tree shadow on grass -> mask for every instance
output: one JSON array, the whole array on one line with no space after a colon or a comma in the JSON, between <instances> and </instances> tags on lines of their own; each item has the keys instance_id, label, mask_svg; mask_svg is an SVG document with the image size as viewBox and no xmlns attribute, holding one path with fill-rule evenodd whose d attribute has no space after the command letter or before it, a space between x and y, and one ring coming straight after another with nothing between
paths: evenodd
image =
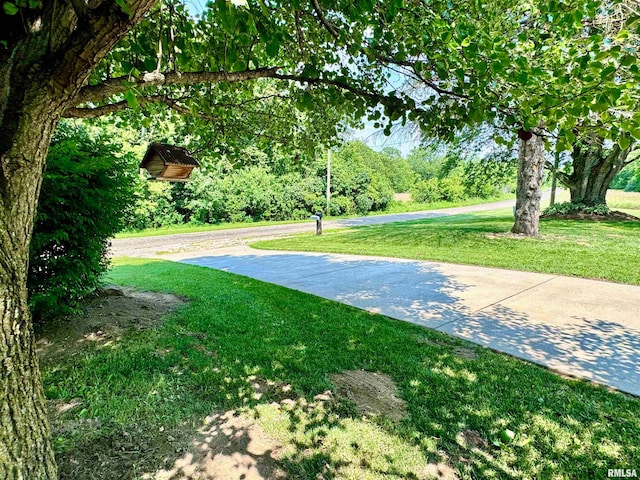
<instances>
[{"instance_id":1,"label":"tree shadow on grass","mask_svg":"<svg viewBox=\"0 0 640 480\"><path fill-rule=\"evenodd\" d=\"M569 381L541 368L434 331L399 322L297 292L229 274L181 265L155 262L152 271L138 265L134 281L150 291L174 284L178 295L193 294L191 303L159 331L152 347L136 350L136 334L122 342L119 350L103 349L77 361L64 372L85 371L87 379L78 393L68 388L70 397L97 398L103 374L116 388L99 391L101 395L139 402L131 419L157 410L159 418L149 418L146 424L130 422L117 430L97 428L74 443L73 433L58 433L71 444L60 458L63 473L83 462L87 478L114 478L115 467L108 458L124 458L117 478L161 478L160 474L181 478L207 471L198 462L213 458L225 447L232 462L227 472L238 473L240 464L261 478L273 478L268 466L281 470L287 479L341 476L381 478L428 478L428 465L453 466L461 478L596 478L606 476L606 469L640 465L638 401L582 382ZM397 423L383 417L365 418L346 403L308 408L326 390L338 391L330 380L330 374L357 369L386 373L396 382L409 413ZM209 423L187 406L197 402L215 412L241 411L277 445L253 450L249 423L224 426L229 414L220 413ZM467 288L444 277L432 285L447 284L447 288L435 293L446 300L431 304L435 314L450 315L455 293ZM120 404L99 408L103 424L122 414ZM272 389L254 389L254 376L272 380ZM517 312L504 310L503 322L526 322ZM161 433L158 428L166 424L161 417L175 411L175 420ZM160 388L151 380L161 377L165 389L150 397L149 391ZM131 365L136 366L135 380L115 383L112 378L131 378ZM49 378L64 388L67 374Z\"/></svg>"}]
</instances>

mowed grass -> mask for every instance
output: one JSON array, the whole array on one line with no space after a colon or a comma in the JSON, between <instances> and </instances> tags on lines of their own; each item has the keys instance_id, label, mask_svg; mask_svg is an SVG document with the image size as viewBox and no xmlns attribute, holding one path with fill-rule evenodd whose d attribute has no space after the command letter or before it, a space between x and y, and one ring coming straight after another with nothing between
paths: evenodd
<instances>
[{"instance_id":1,"label":"mowed grass","mask_svg":"<svg viewBox=\"0 0 640 480\"><path fill-rule=\"evenodd\" d=\"M266 220L251 222L225 222L217 224L188 224L172 225L154 228L149 228L137 231L127 231L116 234L114 238L136 238L167 235L245 228L300 223L309 223L310 219L290 220L280 221ZM427 203L407 202L391 202L387 210L370 212L368 216L402 213L442 209L493 202L512 198L513 194L505 194L488 198L471 198L456 202L444 201ZM325 216L325 220L352 218L361 215L344 215L342 216ZM314 212L309 211L309 217Z\"/></svg>"},{"instance_id":2,"label":"mowed grass","mask_svg":"<svg viewBox=\"0 0 640 480\"><path fill-rule=\"evenodd\" d=\"M116 239L131 238L139 238L153 236L158 236L189 233L248 228L255 227L270 226L299 223L308 223L310 220L289 220L287 221L267 221L245 222L234 222L214 224L185 224L162 226L164 227L151 228L135 231L127 231L121 232L115 235Z\"/></svg>"},{"instance_id":3,"label":"mowed grass","mask_svg":"<svg viewBox=\"0 0 640 480\"><path fill-rule=\"evenodd\" d=\"M508 234L513 224L511 211L501 210L415 221L328 231L320 237L306 234L283 239L255 242L253 246L266 249L296 250L385 256L437 261L576 276L640 285L640 222L599 222L547 219L541 220L541 236L536 238L522 238ZM640 211L628 210L639 215Z\"/></svg>"},{"instance_id":4,"label":"mowed grass","mask_svg":"<svg viewBox=\"0 0 640 480\"><path fill-rule=\"evenodd\" d=\"M626 192L619 190L609 190L607 193L607 204L611 209L628 210L636 210L635 214L632 212L635 216L640 216L640 192Z\"/></svg>"},{"instance_id":5,"label":"mowed grass","mask_svg":"<svg viewBox=\"0 0 640 480\"><path fill-rule=\"evenodd\" d=\"M175 293L191 300L154 329L133 333L102 349L88 344L82 354L43 366L46 395L59 403L79 402L82 406L65 414L71 423L95 426L88 434L71 430L57 433L56 440L60 462L77 462L77 451L96 451L126 436L129 446L124 454L135 466L125 478L140 478L158 466L154 462L170 465L185 452L178 450L157 456L151 439L201 424L204 416L234 408L256 417L267 433L285 444L276 460L289 478L347 478L356 479L423 478L427 463L450 465L461 478L517 479L528 478L549 479L606 478L608 469L640 467L640 400L581 381L566 379L540 367L429 330L288 289L206 268L142 259L118 259L109 280L143 289ZM274 408L273 403L282 399L283 389L267 389L261 397L252 393L251 382L283 386L289 398L311 402L316 394L335 389L328 375L347 370L364 370L388 374L398 386L400 395L407 403L408 414L400 421L377 417L363 419L352 403L343 399L316 410Z\"/></svg>"}]
</instances>

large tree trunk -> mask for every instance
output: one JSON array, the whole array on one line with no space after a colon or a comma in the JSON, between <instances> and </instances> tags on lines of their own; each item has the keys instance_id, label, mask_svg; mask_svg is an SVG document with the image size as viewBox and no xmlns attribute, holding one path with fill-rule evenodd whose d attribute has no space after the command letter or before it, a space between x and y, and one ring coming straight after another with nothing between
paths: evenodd
<instances>
[{"instance_id":1,"label":"large tree trunk","mask_svg":"<svg viewBox=\"0 0 640 480\"><path fill-rule=\"evenodd\" d=\"M541 187L545 162L544 147L544 139L534 133L520 130L519 135L520 148L519 146L518 171L516 197L515 224L512 228L512 233L534 236L539 235L539 226Z\"/></svg>"},{"instance_id":2,"label":"large tree trunk","mask_svg":"<svg viewBox=\"0 0 640 480\"><path fill-rule=\"evenodd\" d=\"M49 111L38 106L38 111L32 110L19 127L12 150L0 154L0 160L5 174L0 203L0 313L2 324L0 337L0 478L9 480L18 479L53 479L57 477L53 451L49 439L49 428L45 403L36 354L30 315L28 307L26 282L30 241L37 198L40 188L43 168L49 141L57 120L56 115L48 115ZM37 121L35 128L29 126L30 120Z\"/></svg>"},{"instance_id":3,"label":"large tree trunk","mask_svg":"<svg viewBox=\"0 0 640 480\"><path fill-rule=\"evenodd\" d=\"M559 172L559 180L570 189L571 202L588 206L606 203L606 195L613 178L628 164L627 159L632 147L622 150L617 143L609 150L604 149L604 138L592 135L576 143L573 148L572 157L573 172L569 175Z\"/></svg>"},{"instance_id":4,"label":"large tree trunk","mask_svg":"<svg viewBox=\"0 0 640 480\"><path fill-rule=\"evenodd\" d=\"M127 3L131 11L126 15L114 1L90 2L91 7L83 2L42 2L42 9L24 9L15 19L18 28L5 31L8 46L0 49L0 315L2 324L0 330L0 478L4 480L52 480L58 478L51 444L44 397L27 299L27 278L29 247L46 157L52 134L65 110L71 107L92 71L114 44L128 32L158 0L131 0Z\"/></svg>"}]
</instances>

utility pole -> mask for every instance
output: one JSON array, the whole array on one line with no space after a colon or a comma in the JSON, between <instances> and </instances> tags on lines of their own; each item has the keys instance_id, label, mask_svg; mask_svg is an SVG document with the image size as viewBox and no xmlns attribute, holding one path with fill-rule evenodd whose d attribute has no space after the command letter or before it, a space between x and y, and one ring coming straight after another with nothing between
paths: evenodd
<instances>
[{"instance_id":1,"label":"utility pole","mask_svg":"<svg viewBox=\"0 0 640 480\"><path fill-rule=\"evenodd\" d=\"M554 206L555 202L557 183L557 171L559 167L560 159L560 152L556 152L555 155L554 167L552 171L552 182L551 191L550 206Z\"/></svg>"},{"instance_id":2,"label":"utility pole","mask_svg":"<svg viewBox=\"0 0 640 480\"><path fill-rule=\"evenodd\" d=\"M327 153L327 175L326 198L326 213L328 216L330 212L331 184L331 150L329 149Z\"/></svg>"}]
</instances>

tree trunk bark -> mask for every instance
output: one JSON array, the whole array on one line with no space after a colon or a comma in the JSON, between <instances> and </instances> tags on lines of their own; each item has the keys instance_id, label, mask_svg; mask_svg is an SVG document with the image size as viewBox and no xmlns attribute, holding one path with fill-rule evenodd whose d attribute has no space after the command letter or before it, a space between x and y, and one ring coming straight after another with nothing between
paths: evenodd
<instances>
[{"instance_id":1,"label":"tree trunk bark","mask_svg":"<svg viewBox=\"0 0 640 480\"><path fill-rule=\"evenodd\" d=\"M0 154L1 175L0 180L0 315L1 319L0 340L0 478L8 480L21 479L57 479L57 474L53 449L51 444L45 399L41 382L27 297L26 283L29 255L29 244L48 146L62 109L53 101L43 103L43 97L38 97L25 112L13 130L11 147Z\"/></svg>"},{"instance_id":2,"label":"tree trunk bark","mask_svg":"<svg viewBox=\"0 0 640 480\"><path fill-rule=\"evenodd\" d=\"M601 204L606 204L606 195L613 178L628 164L627 159L632 147L622 150L616 143L609 152L604 149L604 139L596 136L590 136L576 143L573 148L572 157L572 166L573 170L570 175L563 174L558 178L569 188L572 203L590 206Z\"/></svg>"},{"instance_id":3,"label":"tree trunk bark","mask_svg":"<svg viewBox=\"0 0 640 480\"><path fill-rule=\"evenodd\" d=\"M73 105L91 72L106 54L159 0L128 0L128 14L115 2L42 2L41 8L23 9L16 18L21 26L7 37L4 48L0 48L0 315L1 319L0 338L0 480L55 480L57 474L47 417L46 405L37 361L26 287L30 242L46 157L53 132L65 110Z\"/></svg>"},{"instance_id":4,"label":"tree trunk bark","mask_svg":"<svg viewBox=\"0 0 640 480\"><path fill-rule=\"evenodd\" d=\"M560 152L556 152L554 159L554 164L552 172L552 181L550 201L550 206L555 205L556 199L557 182L558 176L558 171L560 160Z\"/></svg>"},{"instance_id":5,"label":"tree trunk bark","mask_svg":"<svg viewBox=\"0 0 640 480\"><path fill-rule=\"evenodd\" d=\"M545 162L544 147L544 140L534 133L521 130L519 134L520 145L519 150L515 221L511 231L516 234L522 234L528 236L539 236L539 226L541 187Z\"/></svg>"}]
</instances>

